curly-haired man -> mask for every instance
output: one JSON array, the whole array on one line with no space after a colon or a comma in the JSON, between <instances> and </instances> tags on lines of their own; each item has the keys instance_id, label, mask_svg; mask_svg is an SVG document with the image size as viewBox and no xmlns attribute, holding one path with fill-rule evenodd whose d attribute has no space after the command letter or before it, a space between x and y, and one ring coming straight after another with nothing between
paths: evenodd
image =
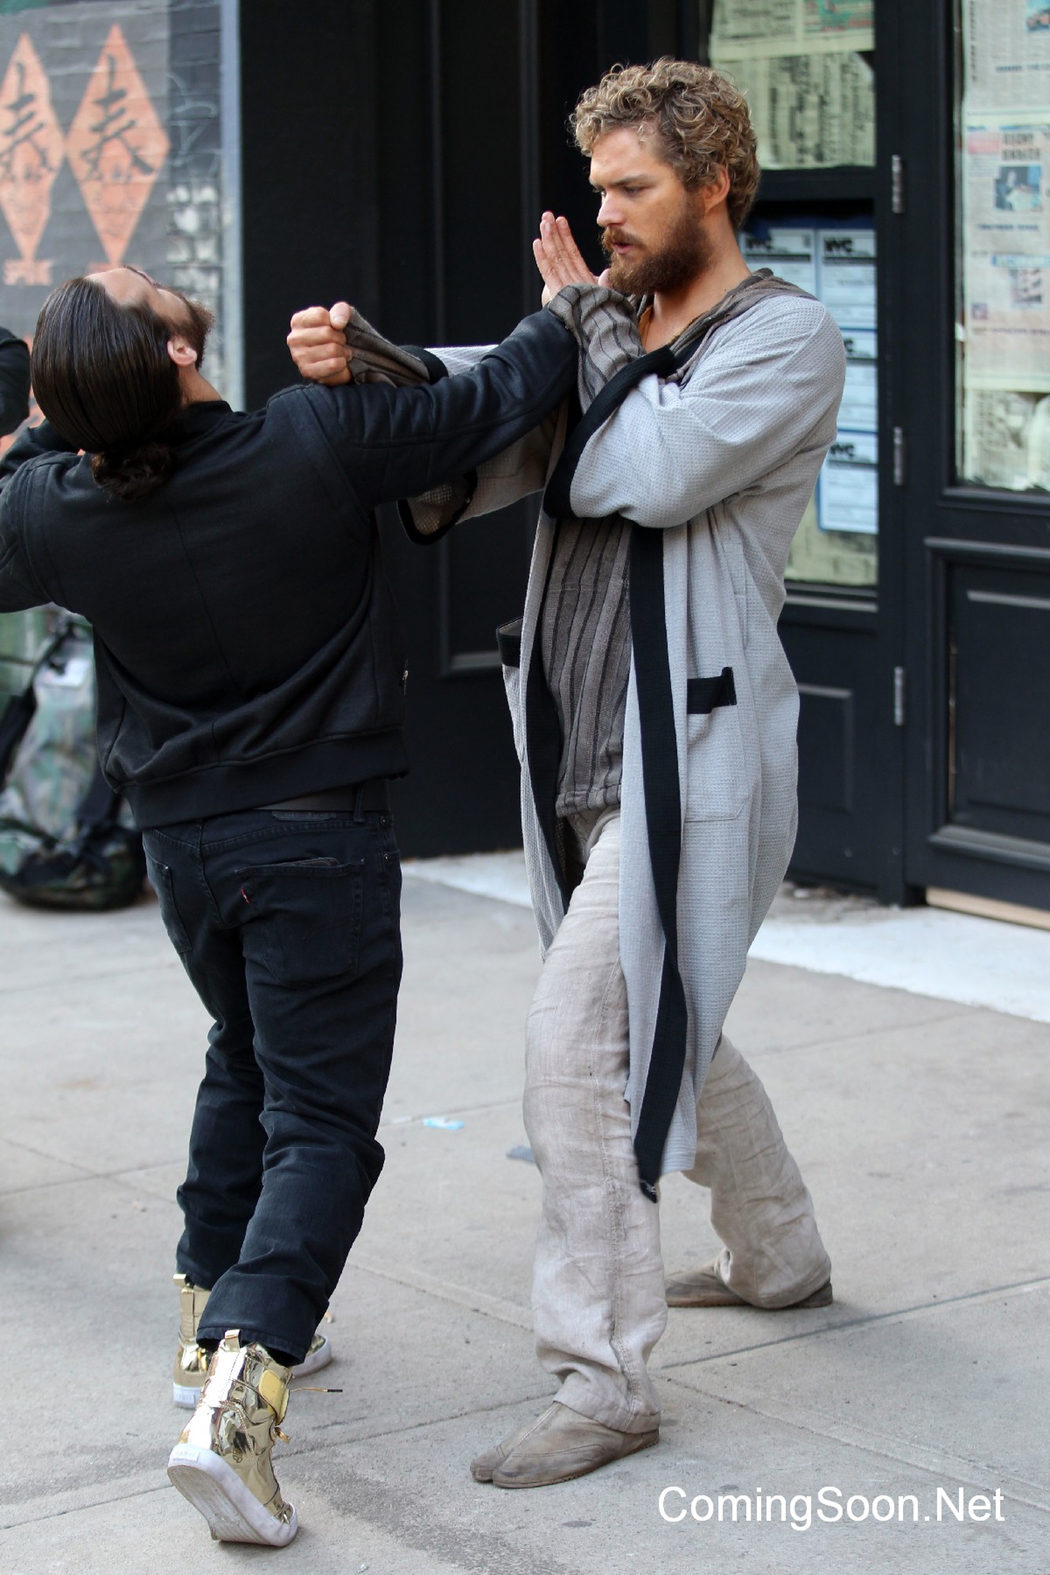
<instances>
[{"instance_id":1,"label":"curly-haired man","mask_svg":"<svg viewBox=\"0 0 1050 1575\"><path fill-rule=\"evenodd\" d=\"M830 1268L806 1189L759 1080L721 1031L752 940L786 868L795 833L797 690L777 634L788 550L834 431L845 369L841 335L820 303L765 271L750 273L736 238L759 183L754 136L743 97L714 70L666 59L611 71L577 105L572 124L600 201L598 221L610 263L598 290L564 220L544 213L534 251L548 294L580 343L580 422L568 431L565 413L480 470L466 516L495 508L546 485L519 640L504 641L508 690L522 762L522 832L545 962L527 1024L526 1125L544 1185L533 1299L539 1358L561 1385L544 1414L473 1461L474 1478L506 1488L540 1486L581 1475L657 1442L660 1408L646 1365L672 1305L798 1307L831 1302ZM675 1169L710 1188L720 1257L664 1286L656 1182ZM327 371L316 345L292 331L302 370ZM437 499L411 504L416 528L434 532Z\"/></svg>"}]
</instances>

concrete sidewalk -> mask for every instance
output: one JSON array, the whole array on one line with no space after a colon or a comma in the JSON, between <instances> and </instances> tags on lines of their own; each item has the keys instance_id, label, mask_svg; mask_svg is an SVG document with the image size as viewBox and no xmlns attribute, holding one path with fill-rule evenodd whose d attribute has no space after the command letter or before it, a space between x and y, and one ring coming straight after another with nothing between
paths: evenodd
<instances>
[{"instance_id":1,"label":"concrete sidewalk","mask_svg":"<svg viewBox=\"0 0 1050 1575\"><path fill-rule=\"evenodd\" d=\"M45 915L0 904L0 1061L5 1099L0 1159L0 1270L7 1349L0 1482L0 1551L6 1575L196 1572L270 1566L306 1575L496 1573L511 1575L604 1575L613 1570L955 1574L1050 1572L1050 1386L1048 1382L1050 1025L1039 1021L780 963L754 960L732 1016L732 1036L761 1072L813 1193L834 1264L835 1305L806 1313L674 1310L654 1361L665 1414L660 1446L569 1484L515 1494L472 1483L470 1456L541 1410L553 1386L533 1360L528 1305L531 1246L540 1190L533 1166L507 1153L525 1142L519 1111L522 1025L538 964L531 916L519 906L407 876L405 887L406 968L395 1069L383 1123L388 1162L331 1311L338 1360L318 1378L343 1390L293 1396L277 1470L303 1526L286 1551L211 1545L203 1522L167 1483L164 1461L184 1418L168 1401L176 1306L170 1281L182 1163L206 1024L149 900L115 916ZM672 1177L662 1204L667 1267L704 1262L715 1250L703 1193Z\"/></svg>"}]
</instances>

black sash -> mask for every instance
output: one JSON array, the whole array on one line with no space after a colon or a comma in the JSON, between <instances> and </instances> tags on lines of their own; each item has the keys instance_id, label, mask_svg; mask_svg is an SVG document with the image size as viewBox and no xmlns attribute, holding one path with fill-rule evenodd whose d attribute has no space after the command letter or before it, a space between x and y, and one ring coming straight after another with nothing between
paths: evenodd
<instances>
[{"instance_id":1,"label":"black sash","mask_svg":"<svg viewBox=\"0 0 1050 1575\"><path fill-rule=\"evenodd\" d=\"M663 562L664 531L632 524L630 546L630 618L641 731L642 771L649 855L664 947L660 992L649 1065L634 1143L642 1191L655 1202L664 1149L683 1078L688 1038L688 1007L678 962L677 902L682 820L677 748L666 636ZM588 441L642 378L653 373L665 378L682 367L722 317L711 317L698 324L696 331L673 350L666 345L623 366L598 394L571 433L545 490L544 509L554 520L572 514L570 495L573 476ZM530 665L525 717L531 783L538 816L566 904L569 894L556 834L555 804L561 745L555 710L537 652ZM690 680L687 702L689 712L704 712L736 701L732 669L726 667L719 677Z\"/></svg>"}]
</instances>

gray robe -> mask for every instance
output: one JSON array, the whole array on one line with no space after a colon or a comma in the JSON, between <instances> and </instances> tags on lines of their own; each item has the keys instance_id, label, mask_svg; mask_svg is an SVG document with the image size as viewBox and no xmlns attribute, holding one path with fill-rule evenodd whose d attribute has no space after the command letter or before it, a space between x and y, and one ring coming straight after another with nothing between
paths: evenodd
<instances>
[{"instance_id":1,"label":"gray robe","mask_svg":"<svg viewBox=\"0 0 1050 1575\"><path fill-rule=\"evenodd\" d=\"M777 632L788 551L835 430L845 366L841 335L822 304L777 282L743 313L720 320L680 372L667 379L647 375L588 440L571 477L571 512L581 518L619 517L665 533L663 559L666 641L673 699L681 816L681 844L677 891L678 959L688 1014L685 1067L659 1167L665 1172L692 1167L696 1150L696 1101L746 963L747 951L786 870L795 837L797 689ZM626 1093L636 1131L656 1026L665 956L646 826L637 682L633 660L626 711L621 799L620 950L629 1004L630 1070ZM523 619L519 668L504 670L522 773L522 823L526 860L542 948L548 947L564 915L564 899L533 801L523 709L553 537L552 520L540 513ZM641 349L631 303L598 287L572 286L552 304L581 344L581 404ZM480 469L470 501L456 500L456 518L488 512L543 486L561 452L565 413ZM732 668L737 702L698 716L687 713L687 682L720 673ZM423 534L440 529L448 517L448 500L410 504L413 523ZM450 372L473 362L477 351L439 351Z\"/></svg>"}]
</instances>

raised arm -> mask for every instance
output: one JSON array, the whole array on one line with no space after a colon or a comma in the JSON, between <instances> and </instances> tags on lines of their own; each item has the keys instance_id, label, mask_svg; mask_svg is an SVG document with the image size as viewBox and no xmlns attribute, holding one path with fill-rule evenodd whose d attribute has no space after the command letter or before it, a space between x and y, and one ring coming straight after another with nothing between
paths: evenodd
<instances>
[{"instance_id":1,"label":"raised arm","mask_svg":"<svg viewBox=\"0 0 1050 1575\"><path fill-rule=\"evenodd\" d=\"M582 349L578 372L578 398L584 411L605 384L627 361L643 354L634 307L629 298L607 288L608 269L595 278L581 255L567 220L547 210L541 216L539 236L533 242L534 258L544 283L543 300L576 337Z\"/></svg>"},{"instance_id":2,"label":"raised arm","mask_svg":"<svg viewBox=\"0 0 1050 1575\"><path fill-rule=\"evenodd\" d=\"M526 318L509 337L482 357L474 369L420 387L395 389L381 385L314 387L306 391L355 490L368 505L422 493L477 466L528 433L566 396L574 377L577 353L573 338L549 311Z\"/></svg>"}]
</instances>

